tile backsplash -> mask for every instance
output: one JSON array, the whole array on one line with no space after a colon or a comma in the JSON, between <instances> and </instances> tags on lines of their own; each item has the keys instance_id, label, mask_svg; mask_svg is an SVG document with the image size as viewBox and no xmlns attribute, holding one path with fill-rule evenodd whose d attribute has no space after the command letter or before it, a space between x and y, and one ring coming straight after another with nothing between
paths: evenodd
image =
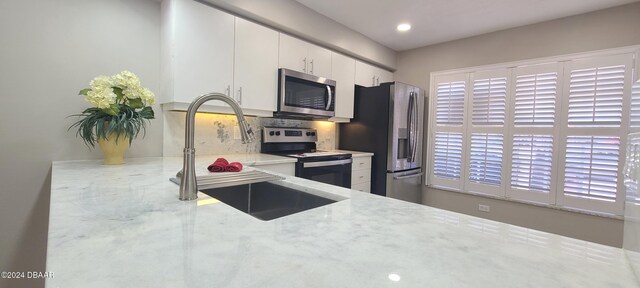
<instances>
[{"instance_id":1,"label":"tile backsplash","mask_svg":"<svg viewBox=\"0 0 640 288\"><path fill-rule=\"evenodd\" d=\"M236 117L232 115L205 113L196 113L195 140L196 155L230 154L247 153L259 153L263 127L288 127L311 128L317 129L318 134L317 149L330 150L336 149L336 123L325 121L318 121L283 119L254 117L247 116L246 119L256 134L256 141L248 144L242 144L241 140L234 138L234 130L238 130ZM184 132L186 112L176 111L164 111L164 118L163 156L183 156L184 143Z\"/></svg>"}]
</instances>

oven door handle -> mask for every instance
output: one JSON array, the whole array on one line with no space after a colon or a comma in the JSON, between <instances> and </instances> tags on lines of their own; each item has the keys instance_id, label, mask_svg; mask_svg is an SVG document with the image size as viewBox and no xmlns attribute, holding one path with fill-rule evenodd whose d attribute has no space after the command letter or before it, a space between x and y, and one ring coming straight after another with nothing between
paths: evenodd
<instances>
[{"instance_id":1,"label":"oven door handle","mask_svg":"<svg viewBox=\"0 0 640 288\"><path fill-rule=\"evenodd\" d=\"M321 167L343 165L352 163L352 159L346 159L342 160L325 161L315 162L304 162L303 164L303 168Z\"/></svg>"}]
</instances>

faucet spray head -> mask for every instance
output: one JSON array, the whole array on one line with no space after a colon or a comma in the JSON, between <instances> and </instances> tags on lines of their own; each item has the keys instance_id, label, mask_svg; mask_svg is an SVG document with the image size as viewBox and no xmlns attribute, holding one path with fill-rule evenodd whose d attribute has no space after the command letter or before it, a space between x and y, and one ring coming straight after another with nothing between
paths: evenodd
<instances>
[{"instance_id":1,"label":"faucet spray head","mask_svg":"<svg viewBox=\"0 0 640 288\"><path fill-rule=\"evenodd\" d=\"M241 139L243 144L251 143L251 142L255 141L255 134L250 126L244 118L241 122L240 120L239 126L241 134Z\"/></svg>"}]
</instances>

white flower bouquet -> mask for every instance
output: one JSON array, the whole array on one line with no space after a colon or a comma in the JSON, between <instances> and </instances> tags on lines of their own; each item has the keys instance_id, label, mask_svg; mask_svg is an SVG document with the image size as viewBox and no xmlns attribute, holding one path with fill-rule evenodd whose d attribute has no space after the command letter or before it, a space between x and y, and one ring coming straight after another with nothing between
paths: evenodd
<instances>
[{"instance_id":1,"label":"white flower bouquet","mask_svg":"<svg viewBox=\"0 0 640 288\"><path fill-rule=\"evenodd\" d=\"M94 106L74 116L83 117L68 129L77 128L76 136L81 137L87 146L94 147L96 142L100 139L106 139L114 134L116 142L121 138L128 139L129 145L142 129L143 135L146 128L146 121L154 118L154 110L150 107L155 101L155 96L149 89L142 87L136 75L128 71L124 71L116 75L110 76L98 76L90 82L90 88L82 89L79 94L85 96L85 100Z\"/></svg>"}]
</instances>

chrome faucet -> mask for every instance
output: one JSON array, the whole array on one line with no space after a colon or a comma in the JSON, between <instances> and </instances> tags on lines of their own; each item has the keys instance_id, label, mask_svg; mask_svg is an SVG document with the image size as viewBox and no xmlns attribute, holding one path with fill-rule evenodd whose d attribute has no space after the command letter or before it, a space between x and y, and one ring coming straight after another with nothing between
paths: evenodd
<instances>
[{"instance_id":1,"label":"chrome faucet","mask_svg":"<svg viewBox=\"0 0 640 288\"><path fill-rule=\"evenodd\" d=\"M179 199L184 201L189 200L193 200L197 198L197 184L195 174L195 156L194 139L195 115L199 107L204 103L211 100L219 100L228 104L233 110L237 118L241 134L242 142L246 144L255 141L254 133L245 119L242 110L236 101L224 94L218 93L209 93L201 96L194 100L190 105L187 111L186 117L185 138L185 143L183 163L183 169L176 175L181 179L180 184L180 190Z\"/></svg>"}]
</instances>

